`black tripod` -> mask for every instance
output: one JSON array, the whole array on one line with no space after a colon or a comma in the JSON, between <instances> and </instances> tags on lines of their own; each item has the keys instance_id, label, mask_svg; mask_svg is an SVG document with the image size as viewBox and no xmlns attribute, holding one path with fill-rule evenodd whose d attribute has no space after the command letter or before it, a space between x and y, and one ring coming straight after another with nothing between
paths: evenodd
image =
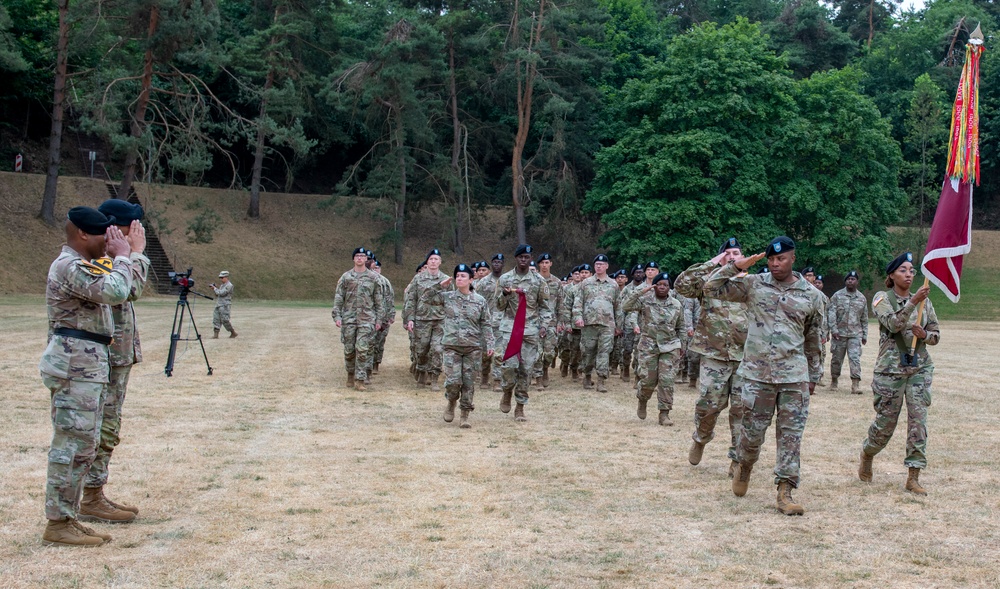
<instances>
[{"instance_id":1,"label":"black tripod","mask_svg":"<svg viewBox=\"0 0 1000 589\"><path fill-rule=\"evenodd\" d=\"M171 377L176 353L177 341L198 341L203 354L209 375L213 375L213 369L209 363L202 339L195 322L187 297L189 293L202 297L209 300L214 300L213 298L189 289L185 287L181 289L175 311L165 372L167 377ZM181 332L186 310L196 337L192 338L181 338Z\"/></svg>"}]
</instances>

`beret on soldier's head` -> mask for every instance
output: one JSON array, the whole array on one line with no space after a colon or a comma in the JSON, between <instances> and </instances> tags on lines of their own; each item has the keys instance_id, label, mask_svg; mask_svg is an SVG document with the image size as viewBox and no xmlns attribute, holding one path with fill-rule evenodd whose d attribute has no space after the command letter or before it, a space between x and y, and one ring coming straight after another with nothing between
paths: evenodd
<instances>
[{"instance_id":1,"label":"beret on soldier's head","mask_svg":"<svg viewBox=\"0 0 1000 589\"><path fill-rule=\"evenodd\" d=\"M596 264L598 262L602 262L609 263L609 259L607 255L603 254L599 254L594 258L593 262Z\"/></svg>"},{"instance_id":2,"label":"beret on soldier's head","mask_svg":"<svg viewBox=\"0 0 1000 589\"><path fill-rule=\"evenodd\" d=\"M576 273L580 272L581 267L579 264L572 269L571 273Z\"/></svg>"},{"instance_id":3,"label":"beret on soldier's head","mask_svg":"<svg viewBox=\"0 0 1000 589\"><path fill-rule=\"evenodd\" d=\"M737 248L742 249L741 245L738 240L738 239L734 237L730 237L721 245L718 252L719 254L723 253L726 249Z\"/></svg>"},{"instance_id":4,"label":"beret on soldier's head","mask_svg":"<svg viewBox=\"0 0 1000 589\"><path fill-rule=\"evenodd\" d=\"M665 280L669 283L670 278L668 272L662 272L653 277L652 284L654 285L661 281Z\"/></svg>"},{"instance_id":5,"label":"beret on soldier's head","mask_svg":"<svg viewBox=\"0 0 1000 589\"><path fill-rule=\"evenodd\" d=\"M891 274L900 267L903 263L908 262L913 263L913 256L911 252L905 252L893 260L889 263L886 269L886 273L887 275Z\"/></svg>"},{"instance_id":6,"label":"beret on soldier's head","mask_svg":"<svg viewBox=\"0 0 1000 589\"><path fill-rule=\"evenodd\" d=\"M515 256L519 256L523 254L529 254L533 253L533 249L530 245L526 244L520 244L515 251Z\"/></svg>"},{"instance_id":7,"label":"beret on soldier's head","mask_svg":"<svg viewBox=\"0 0 1000 589\"><path fill-rule=\"evenodd\" d=\"M497 253L492 257L491 261L497 260L504 261L504 255L501 253Z\"/></svg>"},{"instance_id":8,"label":"beret on soldier's head","mask_svg":"<svg viewBox=\"0 0 1000 589\"><path fill-rule=\"evenodd\" d=\"M765 274L770 273L770 271L769 267L765 265L765 266L758 270L758 274Z\"/></svg>"},{"instance_id":9,"label":"beret on soldier's head","mask_svg":"<svg viewBox=\"0 0 1000 589\"><path fill-rule=\"evenodd\" d=\"M430 250L427 255L426 257L428 260L431 256L435 256L442 257L440 252L437 248L433 248L435 249Z\"/></svg>"},{"instance_id":10,"label":"beret on soldier's head","mask_svg":"<svg viewBox=\"0 0 1000 589\"><path fill-rule=\"evenodd\" d=\"M773 239L768 246L765 253L766 257L770 257L774 255L795 250L795 242L790 238L786 236L780 236Z\"/></svg>"},{"instance_id":11,"label":"beret on soldier's head","mask_svg":"<svg viewBox=\"0 0 1000 589\"><path fill-rule=\"evenodd\" d=\"M453 278L456 277L459 272L467 273L471 278L474 272L468 265L463 263L457 265L454 269L453 274Z\"/></svg>"},{"instance_id":12,"label":"beret on soldier's head","mask_svg":"<svg viewBox=\"0 0 1000 589\"><path fill-rule=\"evenodd\" d=\"M106 232L107 228L116 223L116 218L113 216L108 216L98 210L88 207L77 206L70 209L67 214L68 220L81 230L90 235L102 235Z\"/></svg>"},{"instance_id":13,"label":"beret on soldier's head","mask_svg":"<svg viewBox=\"0 0 1000 589\"><path fill-rule=\"evenodd\" d=\"M859 275L857 271L856 270L852 270L845 275L845 280L848 278L852 278L859 279Z\"/></svg>"},{"instance_id":14,"label":"beret on soldier's head","mask_svg":"<svg viewBox=\"0 0 1000 589\"><path fill-rule=\"evenodd\" d=\"M529 263L529 267L536 268L537 266L535 261L530 261Z\"/></svg>"},{"instance_id":15,"label":"beret on soldier's head","mask_svg":"<svg viewBox=\"0 0 1000 589\"><path fill-rule=\"evenodd\" d=\"M645 264L644 269L649 269L651 268L658 269L659 267L658 263L654 261L650 261Z\"/></svg>"},{"instance_id":16,"label":"beret on soldier's head","mask_svg":"<svg viewBox=\"0 0 1000 589\"><path fill-rule=\"evenodd\" d=\"M357 255L359 254L363 254L368 255L366 254L366 250L363 246L355 249L352 254L352 257Z\"/></svg>"},{"instance_id":17,"label":"beret on soldier's head","mask_svg":"<svg viewBox=\"0 0 1000 589\"><path fill-rule=\"evenodd\" d=\"M803 268L801 272L803 275L811 273L815 275L816 273L814 267L810 266L806 266L808 267Z\"/></svg>"},{"instance_id":18,"label":"beret on soldier's head","mask_svg":"<svg viewBox=\"0 0 1000 589\"><path fill-rule=\"evenodd\" d=\"M422 262L422 263L418 265L415 271L415 273L419 273L420 272L426 267L426 263L424 262Z\"/></svg>"},{"instance_id":19,"label":"beret on soldier's head","mask_svg":"<svg viewBox=\"0 0 1000 589\"><path fill-rule=\"evenodd\" d=\"M382 266L380 261L377 259L376 258L373 262L374 266L379 267L381 267Z\"/></svg>"},{"instance_id":20,"label":"beret on soldier's head","mask_svg":"<svg viewBox=\"0 0 1000 589\"><path fill-rule=\"evenodd\" d=\"M579 266L581 273L582 271L593 272L593 269L590 264L583 264Z\"/></svg>"},{"instance_id":21,"label":"beret on soldier's head","mask_svg":"<svg viewBox=\"0 0 1000 589\"><path fill-rule=\"evenodd\" d=\"M815 277L815 281L822 282L824 281L824 279L823 275L816 275Z\"/></svg>"},{"instance_id":22,"label":"beret on soldier's head","mask_svg":"<svg viewBox=\"0 0 1000 589\"><path fill-rule=\"evenodd\" d=\"M115 218L118 225L127 225L136 220L142 220L144 213L143 209L140 205L127 202L128 201L117 199L109 199L104 202L98 207L98 211L109 217Z\"/></svg>"},{"instance_id":23,"label":"beret on soldier's head","mask_svg":"<svg viewBox=\"0 0 1000 589\"><path fill-rule=\"evenodd\" d=\"M636 264L632 269L632 273L634 273L637 271L643 271L645 267L641 264Z\"/></svg>"},{"instance_id":24,"label":"beret on soldier's head","mask_svg":"<svg viewBox=\"0 0 1000 589\"><path fill-rule=\"evenodd\" d=\"M543 253L537 258L537 262L540 262L546 260L551 261L552 259L551 255L548 253Z\"/></svg>"},{"instance_id":25,"label":"beret on soldier's head","mask_svg":"<svg viewBox=\"0 0 1000 589\"><path fill-rule=\"evenodd\" d=\"M373 258L375 257L373 252L370 250L366 249L364 252L368 258Z\"/></svg>"}]
</instances>

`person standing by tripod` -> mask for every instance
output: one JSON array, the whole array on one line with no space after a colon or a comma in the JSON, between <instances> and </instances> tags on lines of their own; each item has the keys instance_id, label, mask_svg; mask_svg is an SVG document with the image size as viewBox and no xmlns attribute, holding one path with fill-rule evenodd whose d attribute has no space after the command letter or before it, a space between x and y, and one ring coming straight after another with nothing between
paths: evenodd
<instances>
[{"instance_id":1,"label":"person standing by tripod","mask_svg":"<svg viewBox=\"0 0 1000 589\"><path fill-rule=\"evenodd\" d=\"M239 335L235 331L230 322L230 317L232 297L234 286L230 280L228 271L223 270L219 275L221 281L221 285L217 285L213 283L209 285L213 290L216 296L216 304L213 316L213 339L218 339L221 328L224 326L230 334L229 338L235 338Z\"/></svg>"}]
</instances>

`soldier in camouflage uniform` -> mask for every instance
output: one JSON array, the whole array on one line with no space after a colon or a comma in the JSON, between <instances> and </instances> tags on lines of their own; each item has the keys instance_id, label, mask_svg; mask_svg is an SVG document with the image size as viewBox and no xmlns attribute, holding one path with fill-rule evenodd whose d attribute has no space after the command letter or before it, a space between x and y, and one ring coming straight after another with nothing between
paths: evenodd
<instances>
[{"instance_id":1,"label":"soldier in camouflage uniform","mask_svg":"<svg viewBox=\"0 0 1000 589\"><path fill-rule=\"evenodd\" d=\"M494 343L491 321L491 314L484 298L471 290L471 278L474 271L463 263L454 269L453 276L456 289L442 292L445 314L442 341L444 351L443 364L445 379L445 396L448 402L444 415L444 422L453 422L456 403L460 402L461 417L460 428L471 428L468 420L470 412L474 410L474 399L475 383L481 371L482 351L486 350L487 357L492 356ZM448 286L446 281L441 287Z\"/></svg>"},{"instance_id":2,"label":"soldier in camouflage uniform","mask_svg":"<svg viewBox=\"0 0 1000 589\"><path fill-rule=\"evenodd\" d=\"M701 310L701 302L699 298L695 297L686 297L682 295L678 295L684 308L685 332L682 337L684 341L683 351L684 355L681 359L681 363L687 368L683 371L688 378L689 388L697 388L698 377L700 366L701 354L691 349L690 344L694 334L694 327Z\"/></svg>"},{"instance_id":3,"label":"soldier in camouflage uniform","mask_svg":"<svg viewBox=\"0 0 1000 589\"><path fill-rule=\"evenodd\" d=\"M131 249L130 259L132 263L131 274L132 284L129 296L125 302L111 307L114 326L113 340L109 350L110 368L110 380L102 412L100 441L96 450L96 456L86 479L78 517L83 521L99 521L109 523L121 523L133 521L138 513L137 507L116 503L104 495L103 489L108 479L110 458L120 439L122 409L132 366L142 361L141 349L132 302L140 298L147 281L150 262L142 253L145 248L145 231L140 222L143 216L142 206L118 199L111 199L101 204L98 210L110 218L116 219L115 223L126 237ZM111 260L106 258L108 267L112 266Z\"/></svg>"},{"instance_id":4,"label":"soldier in camouflage uniform","mask_svg":"<svg viewBox=\"0 0 1000 589\"><path fill-rule=\"evenodd\" d=\"M592 373L597 370L597 392L607 392L606 381L609 375L609 359L613 344L614 337L622 332L623 316L620 304L620 293L616 282L607 275L609 261L606 255L600 253L594 260L595 275L581 282L576 291L573 303L573 315L574 325L581 329L581 350L585 389L593 388Z\"/></svg>"},{"instance_id":5,"label":"soldier in camouflage uniform","mask_svg":"<svg viewBox=\"0 0 1000 589\"><path fill-rule=\"evenodd\" d=\"M111 536L97 532L78 523L81 496L101 438L102 414L110 383L110 346L115 329L111 306L124 304L131 294L133 267L130 244L112 219L92 208L74 207L69 212L65 229L67 242L49 269L46 288L48 320L48 343L39 364L42 380L50 392L53 435L49 452L45 496L45 512L48 522L42 538L46 543L94 547L110 540ZM113 259L111 268L92 262L106 255Z\"/></svg>"},{"instance_id":6,"label":"soldier in camouflage uniform","mask_svg":"<svg viewBox=\"0 0 1000 589\"><path fill-rule=\"evenodd\" d=\"M497 340L499 336L499 323L501 314L496 307L496 290L499 279L502 274L505 263L504 255L498 252L492 258L488 266L489 272L483 277L473 283L473 289L486 300L489 311L491 328L493 332L493 341ZM499 360L495 354L487 354L487 350L483 349L481 383L484 387L488 385L491 375L494 382L494 390L498 390L501 376Z\"/></svg>"},{"instance_id":7,"label":"soldier in camouflage uniform","mask_svg":"<svg viewBox=\"0 0 1000 589\"><path fill-rule=\"evenodd\" d=\"M407 330L409 345L409 357L411 362L409 371L417 378L415 344L413 331ZM411 281L404 289L403 298L404 303L408 299L411 288L414 283L412 278ZM423 272L426 267L426 263L424 261L416 268L414 278L422 272Z\"/></svg>"},{"instance_id":8,"label":"soldier in camouflage uniform","mask_svg":"<svg viewBox=\"0 0 1000 589\"><path fill-rule=\"evenodd\" d=\"M520 353L501 363L503 395L500 404L501 412L510 412L512 395L516 398L515 421L525 421L524 407L528 400L528 385L541 351L542 341L548 335L543 327L551 323L548 288L546 282L535 272L530 271L533 249L530 245L522 244L515 251L516 267L500 277L495 296L496 306L502 314L499 330L500 336L496 343L495 354L502 358L514 331L517 312L523 294L525 307L525 322Z\"/></svg>"},{"instance_id":9,"label":"soldier in camouflage uniform","mask_svg":"<svg viewBox=\"0 0 1000 589\"><path fill-rule=\"evenodd\" d=\"M887 267L886 291L880 291L873 297L872 309L879 322L880 333L879 352L875 366L873 382L875 416L862 447L858 476L862 481L871 482L873 457L887 446L896 427L904 400L907 408L907 430L905 466L909 469L905 486L906 490L919 495L926 495L926 491L919 483L920 470L926 468L927 412L931 404L931 389L934 367L926 346L939 344L940 336L939 325L934 308L928 297L930 286L924 285L913 295L910 290L915 273L912 254L907 252L894 259ZM917 310L922 302L925 306L921 315Z\"/></svg>"},{"instance_id":10,"label":"soldier in camouflage uniform","mask_svg":"<svg viewBox=\"0 0 1000 589\"><path fill-rule=\"evenodd\" d=\"M637 312L642 317L643 331L639 344L647 363L636 396L638 400L637 415L639 419L646 419L646 407L655 387L657 394L660 425L669 426L674 425L669 416L673 404L674 380L681 348L680 338L684 330L683 309L681 302L671 295L669 277L665 272L652 279L654 284L641 290L633 289L623 298L622 306L625 312ZM651 290L655 295L649 296Z\"/></svg>"},{"instance_id":11,"label":"soldier in camouflage uniform","mask_svg":"<svg viewBox=\"0 0 1000 589\"><path fill-rule=\"evenodd\" d=\"M213 339L218 339L221 328L224 327L230 334L230 339L239 336L230 323L232 299L234 290L234 286L229 277L230 273L224 269L218 276L221 281L221 286L214 283L209 285L216 296L215 301L215 308L213 314Z\"/></svg>"},{"instance_id":12,"label":"soldier in camouflage uniform","mask_svg":"<svg viewBox=\"0 0 1000 589\"><path fill-rule=\"evenodd\" d=\"M623 357L624 327L623 323L623 334L615 336L612 350L609 361L610 375L614 376L619 374L619 370ZM622 290L631 282L628 274L624 269L620 269L611 275L619 289L619 300L622 300Z\"/></svg>"},{"instance_id":13,"label":"soldier in camouflage uniform","mask_svg":"<svg viewBox=\"0 0 1000 589\"><path fill-rule=\"evenodd\" d=\"M385 346L389 329L395 320L395 296L391 281L382 274L381 262L374 258L371 262L371 270L379 275L383 296L383 305L384 315L382 319L382 329L376 332L373 352L370 359L372 364L368 375L378 374L380 365L383 361Z\"/></svg>"},{"instance_id":14,"label":"soldier in camouflage uniform","mask_svg":"<svg viewBox=\"0 0 1000 589\"><path fill-rule=\"evenodd\" d=\"M448 277L439 271L442 259L439 250L433 248L427 255L425 270L414 277L405 301L403 314L407 330L412 331L414 335L414 348L416 359L416 379L419 384L430 384L432 392L441 390L438 382L442 367L442 351L441 338L443 334L442 322L444 318L443 304L437 286Z\"/></svg>"},{"instance_id":15,"label":"soldier in camouflage uniform","mask_svg":"<svg viewBox=\"0 0 1000 589\"><path fill-rule=\"evenodd\" d=\"M738 371L744 382L742 400L744 408L741 433L736 452L738 464L735 469L732 488L735 495L744 496L748 489L751 471L759 456L766 432L777 411L776 432L777 451L774 482L778 485L777 504L779 512L788 515L801 515L805 510L791 498L791 489L798 487L801 440L808 414L809 397L819 377L820 342L825 310L820 292L793 271L795 243L789 238L782 236L772 240L766 252L731 262L711 274L704 286L705 296L746 303L748 315L748 332L743 361ZM740 276L766 255L769 269L769 274Z\"/></svg>"},{"instance_id":16,"label":"soldier in camouflage uniform","mask_svg":"<svg viewBox=\"0 0 1000 589\"><path fill-rule=\"evenodd\" d=\"M547 388L549 384L549 378L548 371L555 358L558 339L557 331L563 298L563 290L560 280L551 274L552 260L550 254L544 252L536 262L539 274L546 282L549 294L549 307L550 321L548 325L543 327L546 331L546 336L542 339L543 353L540 362L536 363L535 374L543 388Z\"/></svg>"},{"instance_id":17,"label":"soldier in camouflage uniform","mask_svg":"<svg viewBox=\"0 0 1000 589\"><path fill-rule=\"evenodd\" d=\"M638 340L637 312L623 312L623 330L621 352L621 380L628 383L635 345ZM632 268L631 281L622 288L621 293L622 301L633 290L640 287L644 283L645 275L643 266L639 264Z\"/></svg>"},{"instance_id":18,"label":"soldier in camouflage uniform","mask_svg":"<svg viewBox=\"0 0 1000 589\"><path fill-rule=\"evenodd\" d=\"M679 275L675 282L675 288L680 293L701 301L700 311L695 320L694 333L688 349L701 355L698 376L699 396L695 406L693 441L689 453L689 462L693 465L700 464L705 446L714 438L714 431L719 415L728 407L730 443L727 454L731 462L729 472L730 479L737 463L736 448L742 423L743 410L741 401L742 379L738 374L747 334L747 314L745 304L708 297L704 290L705 279L720 266L742 257L741 245L734 236L722 243L717 256L706 262L693 265Z\"/></svg>"},{"instance_id":19,"label":"soldier in camouflage uniform","mask_svg":"<svg viewBox=\"0 0 1000 589\"><path fill-rule=\"evenodd\" d=\"M563 315L560 321L565 326L566 334L565 344L561 356L561 373L563 377L567 376L567 369L572 372L572 380L579 380L579 368L582 357L581 339L582 331L574 322L573 311L581 283L592 276L592 267L588 264L581 264L574 273L574 282L565 289L563 294L562 311Z\"/></svg>"},{"instance_id":20,"label":"soldier in camouflage uniform","mask_svg":"<svg viewBox=\"0 0 1000 589\"><path fill-rule=\"evenodd\" d=\"M343 274L337 284L332 315L337 327L341 329L341 338L344 348L345 366L347 374L347 386L352 386L359 391L364 391L368 375L369 358L373 350L374 338L375 333L382 329L382 322L386 314L384 309L385 297L382 289L380 276L367 268L366 264L368 259L364 248L356 248L353 254L354 267Z\"/></svg>"},{"instance_id":21,"label":"soldier in camouflage uniform","mask_svg":"<svg viewBox=\"0 0 1000 589\"><path fill-rule=\"evenodd\" d=\"M849 360L853 394L860 394L861 364L862 346L866 345L868 334L868 314L866 297L857 288L859 281L858 273L852 269L845 278L845 288L838 291L831 297L827 313L827 322L830 328L832 338L831 349L831 388L837 389L845 352Z\"/></svg>"},{"instance_id":22,"label":"soldier in camouflage uniform","mask_svg":"<svg viewBox=\"0 0 1000 589\"><path fill-rule=\"evenodd\" d=\"M826 344L829 339L830 329L828 322L826 313L829 303L829 297L823 293L822 284L822 276L817 275L814 268L810 266L803 269L802 274L804 279L821 293L824 303L823 331L821 337L820 364L820 379L817 383L817 386L824 387L823 378L825 374Z\"/></svg>"}]
</instances>

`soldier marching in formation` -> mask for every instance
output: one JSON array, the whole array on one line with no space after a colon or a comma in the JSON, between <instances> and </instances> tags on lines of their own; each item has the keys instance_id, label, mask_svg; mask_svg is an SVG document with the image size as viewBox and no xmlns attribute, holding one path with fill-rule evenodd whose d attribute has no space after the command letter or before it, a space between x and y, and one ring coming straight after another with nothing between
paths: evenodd
<instances>
[{"instance_id":1,"label":"soldier marching in formation","mask_svg":"<svg viewBox=\"0 0 1000 589\"><path fill-rule=\"evenodd\" d=\"M831 297L828 309L828 323L832 337L831 350L831 389L837 389L845 352L849 361L850 376L852 384L851 394L860 394L862 347L867 344L868 334L868 311L866 297L858 290L859 276L856 270L851 270L845 277L845 287L837 292Z\"/></svg>"}]
</instances>

